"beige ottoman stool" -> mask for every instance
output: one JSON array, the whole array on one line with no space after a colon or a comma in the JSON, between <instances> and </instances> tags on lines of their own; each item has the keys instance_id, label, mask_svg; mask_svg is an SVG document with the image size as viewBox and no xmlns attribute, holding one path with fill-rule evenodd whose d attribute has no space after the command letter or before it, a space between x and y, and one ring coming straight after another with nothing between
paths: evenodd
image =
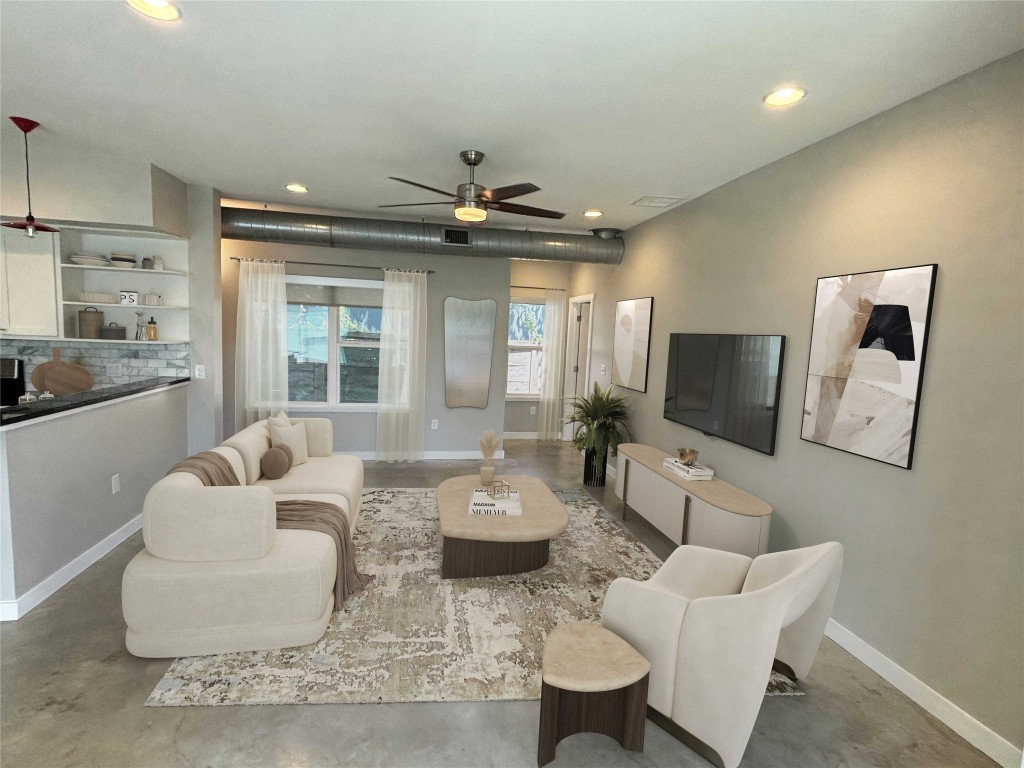
<instances>
[{"instance_id":1,"label":"beige ottoman stool","mask_svg":"<svg viewBox=\"0 0 1024 768\"><path fill-rule=\"evenodd\" d=\"M554 759L557 745L563 738L580 732L596 732L614 737L626 750L643 751L650 663L630 645L613 633L594 623L578 622L557 627L546 639L542 660L542 689L537 766L542 767Z\"/></svg>"}]
</instances>

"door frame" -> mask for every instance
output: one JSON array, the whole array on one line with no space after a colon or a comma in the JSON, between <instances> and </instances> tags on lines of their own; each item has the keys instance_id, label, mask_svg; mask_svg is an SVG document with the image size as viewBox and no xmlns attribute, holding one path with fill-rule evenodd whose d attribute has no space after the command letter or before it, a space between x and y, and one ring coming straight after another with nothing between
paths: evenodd
<instances>
[{"instance_id":1,"label":"door frame","mask_svg":"<svg viewBox=\"0 0 1024 768\"><path fill-rule=\"evenodd\" d=\"M571 296L568 303L570 312L567 324L566 352L567 358L571 348L570 343L573 337L573 324L580 311L579 304L589 303L590 307L590 314L585 344L582 348L585 352L584 363L581 367L583 374L583 381L586 389L590 381L590 370L592 354L592 341L594 322L594 293ZM567 441L572 439L572 427L570 423L563 426L562 439ZM563 401L567 410L569 400L568 387L563 388ZM566 373L570 372L571 368L567 359ZM573 391L575 394L575 382L579 377L574 375L574 386ZM564 380L568 382L568 375Z\"/></svg>"}]
</instances>

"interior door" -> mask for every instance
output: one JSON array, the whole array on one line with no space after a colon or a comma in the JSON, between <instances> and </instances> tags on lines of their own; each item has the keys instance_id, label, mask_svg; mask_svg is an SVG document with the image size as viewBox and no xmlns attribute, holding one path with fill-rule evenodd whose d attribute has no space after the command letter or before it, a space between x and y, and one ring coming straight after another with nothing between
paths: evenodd
<instances>
[{"instance_id":1,"label":"interior door","mask_svg":"<svg viewBox=\"0 0 1024 768\"><path fill-rule=\"evenodd\" d=\"M591 312L592 302L588 296L578 300L574 299L570 301L568 337L566 349L565 404L566 414L570 408L569 399L574 396L587 394L589 379ZM564 425L563 430L563 440L570 440L572 436L572 425Z\"/></svg>"}]
</instances>

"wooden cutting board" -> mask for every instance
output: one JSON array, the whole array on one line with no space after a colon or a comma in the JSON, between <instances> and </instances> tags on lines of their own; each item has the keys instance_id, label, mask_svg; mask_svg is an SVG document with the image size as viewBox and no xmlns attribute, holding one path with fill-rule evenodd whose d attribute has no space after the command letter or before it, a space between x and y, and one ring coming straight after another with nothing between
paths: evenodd
<instances>
[{"instance_id":1,"label":"wooden cutting board","mask_svg":"<svg viewBox=\"0 0 1024 768\"><path fill-rule=\"evenodd\" d=\"M87 369L79 365L66 363L60 360L60 348L52 348L53 360L40 364L34 368L31 378L33 386L39 392L48 391L55 395L63 395L90 390L93 386L93 377Z\"/></svg>"}]
</instances>

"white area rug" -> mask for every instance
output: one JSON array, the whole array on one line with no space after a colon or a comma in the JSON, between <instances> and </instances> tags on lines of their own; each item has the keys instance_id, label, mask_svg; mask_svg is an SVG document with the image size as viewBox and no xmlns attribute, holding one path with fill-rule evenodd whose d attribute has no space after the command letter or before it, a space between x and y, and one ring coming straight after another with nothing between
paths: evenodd
<instances>
[{"instance_id":1,"label":"white area rug","mask_svg":"<svg viewBox=\"0 0 1024 768\"><path fill-rule=\"evenodd\" d=\"M362 516L354 540L361 569L377 577L366 591L350 599L342 611L335 613L325 636L318 643L297 648L176 659L148 698L146 706L206 706L267 704L514 700L540 698L540 665L544 638L557 624L576 620L598 620L607 584L621 575L645 580L661 566L658 558L586 494L573 490L556 492L569 511L570 525L566 533L552 541L549 565L528 574L490 578L447 580L440 579L440 537L433 489L383 489L364 492Z\"/></svg>"}]
</instances>

